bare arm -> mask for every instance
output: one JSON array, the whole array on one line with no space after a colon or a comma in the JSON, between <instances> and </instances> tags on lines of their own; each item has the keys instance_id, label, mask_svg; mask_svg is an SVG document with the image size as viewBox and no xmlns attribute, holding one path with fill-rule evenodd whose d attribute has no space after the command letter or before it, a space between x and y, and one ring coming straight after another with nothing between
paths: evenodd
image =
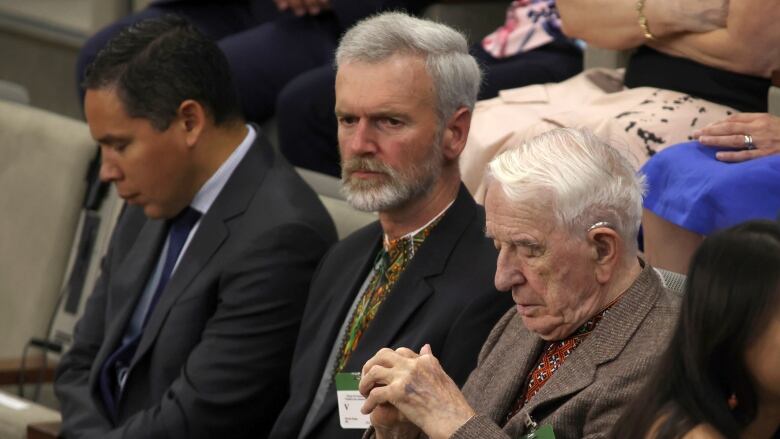
<instances>
[{"instance_id":1,"label":"bare arm","mask_svg":"<svg viewBox=\"0 0 780 439\"><path fill-rule=\"evenodd\" d=\"M772 71L780 68L780 27L776 24L780 18L780 2L760 0L736 0L729 3L728 17L725 28L703 33L687 33L650 43L649 45L668 54L686 57L707 65L735 72L765 77L769 77Z\"/></svg>"},{"instance_id":2,"label":"bare arm","mask_svg":"<svg viewBox=\"0 0 780 439\"><path fill-rule=\"evenodd\" d=\"M638 22L637 0L558 0L557 5L562 19L563 31L569 36L582 39L588 43L598 47L621 50L637 47L645 42L644 34ZM646 0L642 11L648 22L648 27L656 38L661 39L685 32L703 32L725 27L728 0Z\"/></svg>"}]
</instances>

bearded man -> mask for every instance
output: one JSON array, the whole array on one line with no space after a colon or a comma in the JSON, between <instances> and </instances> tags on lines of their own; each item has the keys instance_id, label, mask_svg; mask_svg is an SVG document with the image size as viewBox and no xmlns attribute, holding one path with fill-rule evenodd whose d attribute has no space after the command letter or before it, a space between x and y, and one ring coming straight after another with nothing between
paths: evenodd
<instances>
[{"instance_id":1,"label":"bearded man","mask_svg":"<svg viewBox=\"0 0 780 439\"><path fill-rule=\"evenodd\" d=\"M462 384L475 365L478 352L493 324L511 307L511 300L497 292L492 282L497 252L483 232L485 215L459 180L458 158L464 148L481 77L479 67L468 51L465 37L449 27L398 13L386 13L363 21L345 34L337 51L336 112L343 173L343 191L351 205L364 211L378 211L380 220L354 233L329 250L315 274L294 355L291 373L291 395L270 436L276 438L338 438L361 437L363 429L342 429L334 383L336 373L355 372L380 348L404 346L419 349L428 343L454 381Z\"/></svg>"}]
</instances>

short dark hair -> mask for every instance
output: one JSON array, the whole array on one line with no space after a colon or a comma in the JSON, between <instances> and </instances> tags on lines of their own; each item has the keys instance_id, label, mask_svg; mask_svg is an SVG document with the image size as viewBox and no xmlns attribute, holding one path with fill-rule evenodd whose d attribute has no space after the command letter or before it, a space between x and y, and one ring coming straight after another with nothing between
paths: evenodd
<instances>
[{"instance_id":1,"label":"short dark hair","mask_svg":"<svg viewBox=\"0 0 780 439\"><path fill-rule=\"evenodd\" d=\"M165 16L141 21L125 29L109 41L86 71L83 85L85 89L98 89L114 87L129 116L148 119L154 128L161 131L167 129L176 115L178 107L184 100L191 99L201 103L216 125L242 119L238 99L230 75L227 59L215 43L206 37L185 19L174 15Z\"/></svg>"},{"instance_id":2,"label":"short dark hair","mask_svg":"<svg viewBox=\"0 0 780 439\"><path fill-rule=\"evenodd\" d=\"M740 433L757 415L757 390L745 360L745 352L752 343L765 332L780 303L780 223L772 221L751 221L714 234L705 239L692 258L679 320L670 344L661 358L650 380L612 431L611 438L645 437L652 428L656 439L680 438L698 424L708 424L725 437L739 437ZM737 399L738 405L730 410L728 400L733 393Z\"/></svg>"}]
</instances>

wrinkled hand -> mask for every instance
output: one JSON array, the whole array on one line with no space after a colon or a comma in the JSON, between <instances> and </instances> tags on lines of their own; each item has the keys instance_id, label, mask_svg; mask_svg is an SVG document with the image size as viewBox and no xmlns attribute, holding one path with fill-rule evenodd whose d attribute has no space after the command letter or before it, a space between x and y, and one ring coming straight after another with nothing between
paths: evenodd
<instances>
[{"instance_id":1,"label":"wrinkled hand","mask_svg":"<svg viewBox=\"0 0 780 439\"><path fill-rule=\"evenodd\" d=\"M330 0L274 0L279 11L291 10L296 16L311 15L317 15L323 11L331 8Z\"/></svg>"},{"instance_id":2,"label":"wrinkled hand","mask_svg":"<svg viewBox=\"0 0 780 439\"><path fill-rule=\"evenodd\" d=\"M729 0L675 0L670 2L663 8L668 8L670 16L674 19L678 21L677 25L681 31L694 32L705 32L726 27L726 22L728 14ZM650 26L652 30L652 22Z\"/></svg>"},{"instance_id":3,"label":"wrinkled hand","mask_svg":"<svg viewBox=\"0 0 780 439\"><path fill-rule=\"evenodd\" d=\"M737 151L721 151L715 154L718 160L726 162L740 162L752 159L771 155L780 154L780 118L766 113L741 113L730 116L724 120L709 125L693 133L693 137L703 144L715 147L725 147L739 150ZM745 134L751 135L755 149L745 149Z\"/></svg>"},{"instance_id":4,"label":"wrinkled hand","mask_svg":"<svg viewBox=\"0 0 780 439\"><path fill-rule=\"evenodd\" d=\"M375 428L379 439L390 438L400 438L412 436L412 432L419 431L417 427L410 423L396 407L389 403L379 403L371 412L371 425ZM410 349L401 347L395 350L395 353L403 357L412 359L420 356ZM367 372L365 365L362 371Z\"/></svg>"},{"instance_id":5,"label":"wrinkled hand","mask_svg":"<svg viewBox=\"0 0 780 439\"><path fill-rule=\"evenodd\" d=\"M361 411L372 414L372 423L378 431L394 432L388 436L403 437L398 431L411 431L410 422L424 431L431 439L448 438L461 426L474 415L474 411L469 405L457 386L443 370L431 351L430 346L426 344L418 355L404 347L395 351L385 348L381 350L364 365L359 390L367 398Z\"/></svg>"}]
</instances>

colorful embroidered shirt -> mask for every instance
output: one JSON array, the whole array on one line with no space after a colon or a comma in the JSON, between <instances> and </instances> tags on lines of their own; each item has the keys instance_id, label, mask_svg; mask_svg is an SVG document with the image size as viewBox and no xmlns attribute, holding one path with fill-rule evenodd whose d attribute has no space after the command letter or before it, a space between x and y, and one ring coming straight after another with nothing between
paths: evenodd
<instances>
[{"instance_id":1,"label":"colorful embroidered shirt","mask_svg":"<svg viewBox=\"0 0 780 439\"><path fill-rule=\"evenodd\" d=\"M342 371L352 353L356 348L363 334L375 316L380 306L387 294L392 288L416 252L440 220L442 214L420 230L411 234L391 241L385 235L383 247L377 255L372 272L372 276L353 313L342 342L336 367L336 373Z\"/></svg>"},{"instance_id":2,"label":"colorful embroidered shirt","mask_svg":"<svg viewBox=\"0 0 780 439\"><path fill-rule=\"evenodd\" d=\"M526 379L526 386L518 392L518 399L506 417L505 422L509 421L533 396L537 394L553 375L564 363L571 354L592 332L607 313L622 296L621 295L600 312L586 322L565 339L546 343L536 366L529 373Z\"/></svg>"}]
</instances>

